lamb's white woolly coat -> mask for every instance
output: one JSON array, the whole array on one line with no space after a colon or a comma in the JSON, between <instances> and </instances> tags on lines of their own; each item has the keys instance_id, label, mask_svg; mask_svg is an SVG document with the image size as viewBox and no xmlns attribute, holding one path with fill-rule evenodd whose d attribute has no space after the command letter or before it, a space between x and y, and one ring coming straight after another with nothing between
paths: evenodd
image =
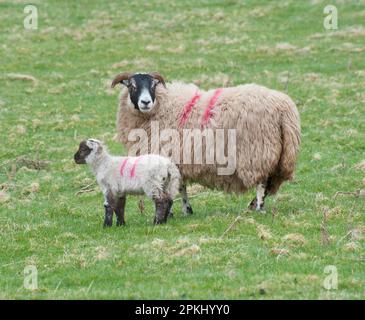
<instances>
[{"instance_id":1,"label":"lamb's white woolly coat","mask_svg":"<svg viewBox=\"0 0 365 320\"><path fill-rule=\"evenodd\" d=\"M284 181L292 178L300 144L300 117L294 102L286 94L254 84L248 84L224 89L215 104L213 116L207 126L213 129L236 129L237 153L236 160L237 166L233 175L225 176L218 175L216 165L177 164L184 180L196 182L208 187L222 189L226 191L243 192L268 179L271 183L269 194L275 193ZM129 149L135 145L135 141L129 141L128 136L132 129L142 128L151 136L151 121L158 121L160 130L171 128L179 130L181 142L184 128L200 128L202 118L211 98L216 90L203 91L194 85L177 82L169 84L166 89L161 85L157 86L155 107L148 113L142 113L132 107L130 100L128 90L123 87L120 97L120 102L117 117L117 131L118 139ZM198 91L202 96L194 107L183 128L179 127L179 120L184 112L184 108Z\"/></svg>"},{"instance_id":2,"label":"lamb's white woolly coat","mask_svg":"<svg viewBox=\"0 0 365 320\"><path fill-rule=\"evenodd\" d=\"M170 159L157 155L150 154L137 157L127 157L113 156L108 153L103 145L102 149L94 151L86 158L86 162L89 164L104 195L107 195L110 191L113 195L132 194L146 194L150 199L159 198L166 195L173 199L179 191L180 183L180 174L176 165L172 163Z\"/></svg>"}]
</instances>

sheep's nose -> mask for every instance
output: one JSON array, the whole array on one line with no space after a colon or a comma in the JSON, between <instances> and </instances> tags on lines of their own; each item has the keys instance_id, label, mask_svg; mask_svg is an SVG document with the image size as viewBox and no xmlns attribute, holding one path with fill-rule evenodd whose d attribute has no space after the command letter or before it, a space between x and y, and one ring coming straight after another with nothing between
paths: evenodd
<instances>
[{"instance_id":1,"label":"sheep's nose","mask_svg":"<svg viewBox=\"0 0 365 320\"><path fill-rule=\"evenodd\" d=\"M148 106L149 105L151 101L149 100L141 100L141 103L145 105L146 106Z\"/></svg>"}]
</instances>

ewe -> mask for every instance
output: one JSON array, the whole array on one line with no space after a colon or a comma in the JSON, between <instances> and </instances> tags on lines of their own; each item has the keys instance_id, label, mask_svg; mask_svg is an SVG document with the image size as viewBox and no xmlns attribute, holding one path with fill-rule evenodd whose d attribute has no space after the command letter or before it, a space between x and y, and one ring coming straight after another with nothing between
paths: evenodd
<instances>
[{"instance_id":1,"label":"ewe","mask_svg":"<svg viewBox=\"0 0 365 320\"><path fill-rule=\"evenodd\" d=\"M252 210L263 211L265 196L275 194L283 182L292 179L300 144L300 118L295 104L286 94L254 84L240 85L235 87L221 88L206 91L199 89L196 85L176 82L166 85L162 76L157 73L143 74L121 73L115 77L112 83L112 87L119 83L127 87L122 89L117 117L117 129L118 139L129 149L135 145L135 141L128 140L128 135L133 129L142 128L151 136L151 125L157 120L160 130L171 128L178 130L182 141L185 129L210 129L217 133L218 129L235 129L236 135L236 166L234 172L230 175L218 175L217 164L195 164L177 163L183 179L182 189L184 213L191 212L186 193L186 182L197 182L210 188L222 189L228 192L242 193L251 188L256 186L257 195L251 202L249 206ZM181 154L184 150L182 142L179 146ZM202 149L206 148L206 144L203 140Z\"/></svg>"}]
</instances>

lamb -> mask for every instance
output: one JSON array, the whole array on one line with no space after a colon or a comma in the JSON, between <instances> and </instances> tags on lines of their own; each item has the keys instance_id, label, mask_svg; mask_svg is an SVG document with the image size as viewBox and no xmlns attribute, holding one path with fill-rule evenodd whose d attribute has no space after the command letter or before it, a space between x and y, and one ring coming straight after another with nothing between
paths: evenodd
<instances>
[{"instance_id":1,"label":"lamb","mask_svg":"<svg viewBox=\"0 0 365 320\"><path fill-rule=\"evenodd\" d=\"M292 179L300 146L300 118L295 103L286 94L254 84L239 85L235 87L221 88L206 91L199 89L196 85L177 82L167 84L159 73L135 74L126 72L117 75L111 84L113 89L119 82L127 88L122 88L117 116L117 139L126 146L129 151L135 147L135 142L130 136L134 129L141 128L147 132L147 137L151 138L153 131L152 125L157 122L159 126L159 132L169 128L177 129L181 142L187 129L213 130L216 136L218 129L228 131L233 128L236 136L235 152L235 170L229 175L220 175L217 171L217 163L193 164L176 162L182 176L183 213L192 212L186 193L186 182L197 182L206 187L220 189L228 192L243 193L256 186L256 197L249 203L249 208L261 212L265 212L264 204L266 196L275 194L283 182ZM153 147L154 141L148 141L148 151L141 148L140 153L148 153ZM179 156L184 152L184 148L180 143ZM207 150L207 142L203 141L202 148ZM224 148L230 147L225 139Z\"/></svg>"},{"instance_id":2,"label":"lamb","mask_svg":"<svg viewBox=\"0 0 365 320\"><path fill-rule=\"evenodd\" d=\"M103 193L105 201L104 203L105 211L104 227L108 227L112 226L113 212L115 212L117 219L117 227L125 224L124 214L127 194L145 194L154 201L156 209L154 223L159 224L166 222L168 214L173 203L173 200L179 190L181 177L178 168L167 158L157 155L144 155L137 157L123 157L113 156L109 154L104 144L98 140L94 139L89 139L81 142L78 151L74 154L74 159L77 164L89 164Z\"/></svg>"}]
</instances>

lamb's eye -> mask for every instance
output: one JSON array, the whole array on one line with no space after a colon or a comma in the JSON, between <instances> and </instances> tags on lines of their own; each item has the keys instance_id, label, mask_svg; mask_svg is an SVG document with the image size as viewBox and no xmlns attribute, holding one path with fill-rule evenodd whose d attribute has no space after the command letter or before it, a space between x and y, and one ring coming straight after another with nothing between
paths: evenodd
<instances>
[{"instance_id":1,"label":"lamb's eye","mask_svg":"<svg viewBox=\"0 0 365 320\"><path fill-rule=\"evenodd\" d=\"M137 88L135 84L131 84L131 86L132 90L136 90Z\"/></svg>"}]
</instances>

